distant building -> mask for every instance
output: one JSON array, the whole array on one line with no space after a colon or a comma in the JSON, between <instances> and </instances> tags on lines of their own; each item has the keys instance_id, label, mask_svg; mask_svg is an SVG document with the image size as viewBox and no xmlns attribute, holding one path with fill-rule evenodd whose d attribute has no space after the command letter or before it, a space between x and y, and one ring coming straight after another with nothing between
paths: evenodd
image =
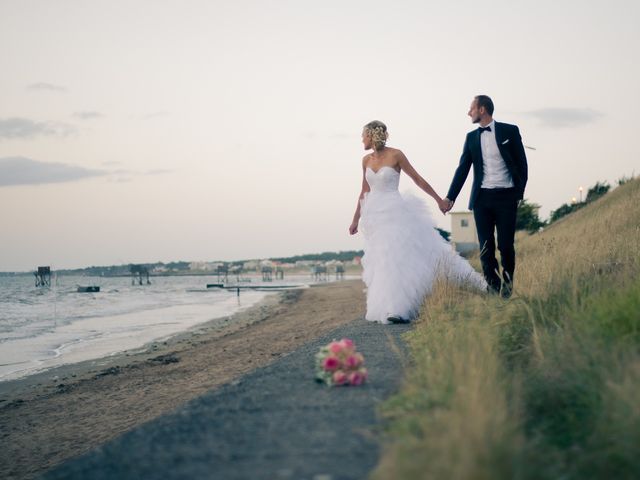
<instances>
[{"instance_id":1,"label":"distant building","mask_svg":"<svg viewBox=\"0 0 640 480\"><path fill-rule=\"evenodd\" d=\"M479 249L479 244L474 217L472 211L463 211L459 212L452 212L450 213L452 225L451 226L451 235L450 240L456 251L462 254L465 254Z\"/></svg>"},{"instance_id":2,"label":"distant building","mask_svg":"<svg viewBox=\"0 0 640 480\"><path fill-rule=\"evenodd\" d=\"M215 271L217 268L218 263L199 261L195 261L197 262L191 262L189 265L189 269L193 271Z\"/></svg>"}]
</instances>

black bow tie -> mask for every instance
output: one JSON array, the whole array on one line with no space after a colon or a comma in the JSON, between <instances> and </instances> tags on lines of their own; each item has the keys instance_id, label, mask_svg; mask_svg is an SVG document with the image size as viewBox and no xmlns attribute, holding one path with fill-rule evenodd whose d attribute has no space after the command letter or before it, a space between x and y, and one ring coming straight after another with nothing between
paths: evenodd
<instances>
[{"instance_id":1,"label":"black bow tie","mask_svg":"<svg viewBox=\"0 0 640 480\"><path fill-rule=\"evenodd\" d=\"M491 132L491 127L489 126L485 127L479 127L478 130L480 134L481 134L486 131Z\"/></svg>"}]
</instances>

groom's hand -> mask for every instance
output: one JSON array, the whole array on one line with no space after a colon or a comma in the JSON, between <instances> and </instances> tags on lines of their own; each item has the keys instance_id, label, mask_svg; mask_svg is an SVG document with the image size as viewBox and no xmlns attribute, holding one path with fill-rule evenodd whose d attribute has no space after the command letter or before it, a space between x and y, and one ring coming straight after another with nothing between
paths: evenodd
<instances>
[{"instance_id":1,"label":"groom's hand","mask_svg":"<svg viewBox=\"0 0 640 480\"><path fill-rule=\"evenodd\" d=\"M444 202L446 202L446 208L444 212L442 213L446 213L448 212L453 208L454 202L448 198L445 197Z\"/></svg>"},{"instance_id":2,"label":"groom's hand","mask_svg":"<svg viewBox=\"0 0 640 480\"><path fill-rule=\"evenodd\" d=\"M438 201L438 206L440 210L443 214L446 214L450 207L449 206L449 200L445 198Z\"/></svg>"}]
</instances>

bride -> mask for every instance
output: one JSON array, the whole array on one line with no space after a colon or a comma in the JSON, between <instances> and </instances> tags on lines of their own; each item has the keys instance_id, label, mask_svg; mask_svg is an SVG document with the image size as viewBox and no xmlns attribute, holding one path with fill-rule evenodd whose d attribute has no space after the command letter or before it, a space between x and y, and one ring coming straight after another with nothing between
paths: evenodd
<instances>
[{"instance_id":1,"label":"bride","mask_svg":"<svg viewBox=\"0 0 640 480\"><path fill-rule=\"evenodd\" d=\"M366 320L383 323L407 323L417 316L425 296L429 293L436 278L441 274L457 283L466 283L483 290L487 288L484 278L444 240L436 229L434 223L421 200L411 195L399 193L398 188L401 171L407 174L420 188L437 202L441 211L447 211L448 205L418 173L400 150L386 146L388 134L386 125L379 121L373 121L364 126L362 137L364 149L373 151L364 156L362 162L363 174L362 187L352 224L349 229L351 235L356 234L361 225L365 241L364 254L362 259L363 279L367 288L367 305Z\"/></svg>"}]
</instances>

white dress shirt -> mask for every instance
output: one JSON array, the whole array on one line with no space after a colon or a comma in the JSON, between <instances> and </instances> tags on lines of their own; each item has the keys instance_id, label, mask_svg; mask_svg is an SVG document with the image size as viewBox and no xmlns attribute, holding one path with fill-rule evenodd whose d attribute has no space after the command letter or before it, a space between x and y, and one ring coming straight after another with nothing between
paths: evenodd
<instances>
[{"instance_id":1,"label":"white dress shirt","mask_svg":"<svg viewBox=\"0 0 640 480\"><path fill-rule=\"evenodd\" d=\"M483 162L484 173L481 188L491 189L500 188L509 188L514 187L514 184L505 162L499 151L495 134L495 121L486 126L491 127L491 131L485 131L480 133L480 139Z\"/></svg>"}]
</instances>

